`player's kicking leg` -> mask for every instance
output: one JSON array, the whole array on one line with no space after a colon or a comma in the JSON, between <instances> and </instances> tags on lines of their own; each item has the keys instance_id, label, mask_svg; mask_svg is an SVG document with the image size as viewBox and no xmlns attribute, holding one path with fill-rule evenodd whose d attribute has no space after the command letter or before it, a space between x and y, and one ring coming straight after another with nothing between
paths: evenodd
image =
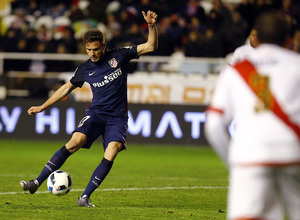
<instances>
[{"instance_id":1,"label":"player's kicking leg","mask_svg":"<svg viewBox=\"0 0 300 220\"><path fill-rule=\"evenodd\" d=\"M39 176L34 180L26 181L22 180L20 183L21 188L25 191L29 191L33 195L37 190L40 185L46 180L51 173L59 169L64 163L68 158L70 156L84 145L86 141L86 135L77 132L72 135L72 136L71 140L64 146L55 152L54 154L48 162L44 167Z\"/></svg>"}]
</instances>

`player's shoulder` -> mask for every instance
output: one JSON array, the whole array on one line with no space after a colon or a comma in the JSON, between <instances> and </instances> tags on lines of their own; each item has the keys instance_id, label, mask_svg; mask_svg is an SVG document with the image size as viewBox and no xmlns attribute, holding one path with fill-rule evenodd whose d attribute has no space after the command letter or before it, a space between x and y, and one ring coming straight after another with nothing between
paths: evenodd
<instances>
[{"instance_id":1,"label":"player's shoulder","mask_svg":"<svg viewBox=\"0 0 300 220\"><path fill-rule=\"evenodd\" d=\"M82 68L87 67L92 65L94 63L89 59L85 61L80 64L79 64L78 68Z\"/></svg>"},{"instance_id":2,"label":"player's shoulder","mask_svg":"<svg viewBox=\"0 0 300 220\"><path fill-rule=\"evenodd\" d=\"M281 48L281 52L283 57L285 57L289 59L295 60L299 62L300 58L300 57L299 53L297 53L291 50L283 48Z\"/></svg>"},{"instance_id":3,"label":"player's shoulder","mask_svg":"<svg viewBox=\"0 0 300 220\"><path fill-rule=\"evenodd\" d=\"M237 48L236 48L235 52L238 52L248 50L246 51L251 50L254 48L249 44L245 44L241 46Z\"/></svg>"},{"instance_id":4,"label":"player's shoulder","mask_svg":"<svg viewBox=\"0 0 300 220\"><path fill-rule=\"evenodd\" d=\"M230 64L232 65L237 63L241 61L242 60L246 59L255 49L249 44L244 44L246 45L243 45L237 48L234 52L231 59Z\"/></svg>"},{"instance_id":5,"label":"player's shoulder","mask_svg":"<svg viewBox=\"0 0 300 220\"><path fill-rule=\"evenodd\" d=\"M84 72L86 69L87 68L92 65L93 65L93 62L89 59L83 62L78 65L74 72L78 74Z\"/></svg>"},{"instance_id":6,"label":"player's shoulder","mask_svg":"<svg viewBox=\"0 0 300 220\"><path fill-rule=\"evenodd\" d=\"M266 57L277 57L277 59L281 61L286 63L295 62L300 62L300 55L297 53L291 50L275 45L266 44L258 47L257 53L264 55L262 56L268 55L270 55Z\"/></svg>"}]
</instances>

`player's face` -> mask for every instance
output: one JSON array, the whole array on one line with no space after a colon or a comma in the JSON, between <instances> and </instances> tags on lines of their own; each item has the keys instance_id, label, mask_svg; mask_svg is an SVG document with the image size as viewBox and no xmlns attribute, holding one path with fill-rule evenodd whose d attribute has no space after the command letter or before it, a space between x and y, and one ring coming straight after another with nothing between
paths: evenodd
<instances>
[{"instance_id":1,"label":"player's face","mask_svg":"<svg viewBox=\"0 0 300 220\"><path fill-rule=\"evenodd\" d=\"M253 29L250 34L249 37L250 43L252 47L256 48L259 44L259 40L257 36L257 30Z\"/></svg>"},{"instance_id":2,"label":"player's face","mask_svg":"<svg viewBox=\"0 0 300 220\"><path fill-rule=\"evenodd\" d=\"M100 59L104 53L106 45L105 43L103 44L98 41L94 41L92 42L86 43L86 51L92 62L96 62L100 60Z\"/></svg>"}]
</instances>

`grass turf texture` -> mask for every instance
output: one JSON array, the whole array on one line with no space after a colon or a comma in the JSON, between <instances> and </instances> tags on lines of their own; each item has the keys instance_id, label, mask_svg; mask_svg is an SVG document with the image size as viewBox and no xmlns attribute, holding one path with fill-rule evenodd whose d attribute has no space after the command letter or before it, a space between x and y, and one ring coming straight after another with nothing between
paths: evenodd
<instances>
[{"instance_id":1,"label":"grass turf texture","mask_svg":"<svg viewBox=\"0 0 300 220\"><path fill-rule=\"evenodd\" d=\"M91 202L97 206L93 208L78 207L76 203L87 184L92 173L103 157L103 148L99 142L95 143L90 150L82 149L70 157L61 169L65 170L71 175L73 182L73 188L69 194L59 197L47 192L46 180L34 195L24 193L18 183L23 179L27 180L36 178L45 164L57 149L65 144L60 141L22 141L0 140L0 219L201 219L205 220L226 218L226 198L228 182L227 177L228 173L225 166L210 148L204 147L146 145L128 144L128 150L120 153L116 159L111 171L98 190L91 195Z\"/></svg>"}]
</instances>

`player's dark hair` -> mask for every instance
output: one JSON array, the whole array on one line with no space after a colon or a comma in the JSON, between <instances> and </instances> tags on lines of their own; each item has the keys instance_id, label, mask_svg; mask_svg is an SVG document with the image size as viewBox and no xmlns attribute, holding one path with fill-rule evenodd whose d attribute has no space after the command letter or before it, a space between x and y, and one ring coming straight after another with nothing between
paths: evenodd
<instances>
[{"instance_id":1,"label":"player's dark hair","mask_svg":"<svg viewBox=\"0 0 300 220\"><path fill-rule=\"evenodd\" d=\"M99 30L95 28L93 28L91 29L85 33L82 37L83 42L86 43L90 43L95 41L99 41L100 43L104 43L105 41L104 42L104 37L103 33Z\"/></svg>"},{"instance_id":2,"label":"player's dark hair","mask_svg":"<svg viewBox=\"0 0 300 220\"><path fill-rule=\"evenodd\" d=\"M286 19L283 14L281 14L278 12L272 11L270 11L263 14L257 19L255 27L256 27L257 31L258 37L261 43L265 43L274 44L281 46L285 44L288 34L289 28Z\"/></svg>"},{"instance_id":3,"label":"player's dark hair","mask_svg":"<svg viewBox=\"0 0 300 220\"><path fill-rule=\"evenodd\" d=\"M250 29L252 30L256 30L257 32L257 24L256 24Z\"/></svg>"}]
</instances>

